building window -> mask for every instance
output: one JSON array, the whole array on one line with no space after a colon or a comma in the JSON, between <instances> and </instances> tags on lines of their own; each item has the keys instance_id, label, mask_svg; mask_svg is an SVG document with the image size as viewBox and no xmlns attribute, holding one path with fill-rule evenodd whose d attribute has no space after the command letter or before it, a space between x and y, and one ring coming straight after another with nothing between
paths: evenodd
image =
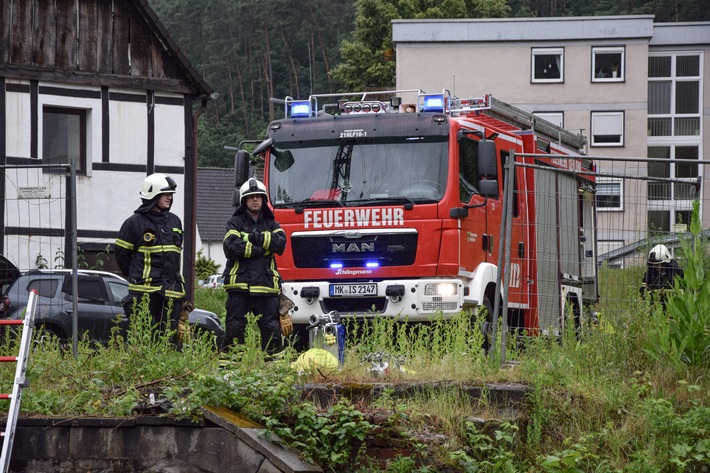
<instances>
[{"instance_id":1,"label":"building window","mask_svg":"<svg viewBox=\"0 0 710 473\"><path fill-rule=\"evenodd\" d=\"M699 165L695 162L699 157L699 148L695 146L685 146L669 145L667 146L649 146L648 151L648 157L663 161L648 162L648 176L667 179L663 181L650 181L648 185L648 201L690 201L698 198L698 187Z\"/></svg>"},{"instance_id":2,"label":"building window","mask_svg":"<svg viewBox=\"0 0 710 473\"><path fill-rule=\"evenodd\" d=\"M624 58L625 51L623 47L594 47L592 50L592 69L593 73L592 82L622 82L625 76L624 65Z\"/></svg>"},{"instance_id":3,"label":"building window","mask_svg":"<svg viewBox=\"0 0 710 473\"><path fill-rule=\"evenodd\" d=\"M700 85L701 54L669 54L650 55L648 65L648 136L700 136L700 116L701 112Z\"/></svg>"},{"instance_id":4,"label":"building window","mask_svg":"<svg viewBox=\"0 0 710 473\"><path fill-rule=\"evenodd\" d=\"M620 146L624 145L624 112L592 112L591 117L591 146L601 147Z\"/></svg>"},{"instance_id":5,"label":"building window","mask_svg":"<svg viewBox=\"0 0 710 473\"><path fill-rule=\"evenodd\" d=\"M563 112L533 112L535 116L545 120L549 122L562 128L564 128L564 116Z\"/></svg>"},{"instance_id":6,"label":"building window","mask_svg":"<svg viewBox=\"0 0 710 473\"><path fill-rule=\"evenodd\" d=\"M86 174L87 135L86 110L46 106L43 109L42 156L43 164L63 164L76 163L76 173L81 174Z\"/></svg>"},{"instance_id":7,"label":"building window","mask_svg":"<svg viewBox=\"0 0 710 473\"><path fill-rule=\"evenodd\" d=\"M564 60L564 52L563 48L532 48L532 70L531 81L534 83L559 83L563 82Z\"/></svg>"},{"instance_id":8,"label":"building window","mask_svg":"<svg viewBox=\"0 0 710 473\"><path fill-rule=\"evenodd\" d=\"M613 178L598 178L596 188L596 206L597 210L610 211L623 211L623 182L621 179Z\"/></svg>"}]
</instances>

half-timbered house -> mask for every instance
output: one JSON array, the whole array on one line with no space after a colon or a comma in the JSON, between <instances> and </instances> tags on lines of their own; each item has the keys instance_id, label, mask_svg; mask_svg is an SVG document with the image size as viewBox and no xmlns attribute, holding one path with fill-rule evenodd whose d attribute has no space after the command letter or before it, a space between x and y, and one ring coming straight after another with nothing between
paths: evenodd
<instances>
[{"instance_id":1,"label":"half-timbered house","mask_svg":"<svg viewBox=\"0 0 710 473\"><path fill-rule=\"evenodd\" d=\"M154 172L169 174L179 184L172 210L182 218L186 237L183 254L185 278L192 288L196 240L196 123L213 91L180 50L145 0L5 0L0 3L0 160L4 179L0 179L2 234L0 252L23 270L34 268L42 258L49 266L72 263L66 252L70 238L77 242L82 261L95 262L96 255L112 245L123 220L140 204L139 189L145 176ZM68 177L70 162L75 163L75 190ZM103 262L104 269L111 269L111 258ZM71 211L75 195L76 215Z\"/></svg>"}]
</instances>

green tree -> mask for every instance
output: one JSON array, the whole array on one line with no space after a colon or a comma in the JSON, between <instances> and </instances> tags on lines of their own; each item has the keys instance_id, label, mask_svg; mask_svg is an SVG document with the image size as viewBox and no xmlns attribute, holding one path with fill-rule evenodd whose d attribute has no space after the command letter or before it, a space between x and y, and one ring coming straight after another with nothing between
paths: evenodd
<instances>
[{"instance_id":1,"label":"green tree","mask_svg":"<svg viewBox=\"0 0 710 473\"><path fill-rule=\"evenodd\" d=\"M339 80L350 90L368 90L382 88L392 88L395 83L395 72L396 66L392 36L391 21L395 19L473 18L506 17L510 10L506 0L373 0L357 0L355 4L356 8L355 26L352 39L344 40L341 44L341 54L344 61L333 69L333 76Z\"/></svg>"}]
</instances>

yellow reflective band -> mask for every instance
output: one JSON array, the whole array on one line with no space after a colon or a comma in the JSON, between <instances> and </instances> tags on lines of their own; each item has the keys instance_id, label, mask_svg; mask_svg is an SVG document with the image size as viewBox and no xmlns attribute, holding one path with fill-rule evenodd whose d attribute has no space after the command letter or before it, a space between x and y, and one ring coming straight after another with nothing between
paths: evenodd
<instances>
[{"instance_id":1,"label":"yellow reflective band","mask_svg":"<svg viewBox=\"0 0 710 473\"><path fill-rule=\"evenodd\" d=\"M143 285L129 284L129 290L136 292L150 293L159 291L159 287Z\"/></svg>"},{"instance_id":2,"label":"yellow reflective band","mask_svg":"<svg viewBox=\"0 0 710 473\"><path fill-rule=\"evenodd\" d=\"M263 286L250 286L249 288L251 293L268 294L276 294L280 292L280 289Z\"/></svg>"},{"instance_id":3,"label":"yellow reflective band","mask_svg":"<svg viewBox=\"0 0 710 473\"><path fill-rule=\"evenodd\" d=\"M183 291L181 292L169 290L165 290L165 296L171 298L179 299L185 296L185 292Z\"/></svg>"},{"instance_id":4,"label":"yellow reflective band","mask_svg":"<svg viewBox=\"0 0 710 473\"><path fill-rule=\"evenodd\" d=\"M236 289L248 289L248 285L245 283L235 283L231 284L225 284L224 286L225 290Z\"/></svg>"},{"instance_id":5,"label":"yellow reflective band","mask_svg":"<svg viewBox=\"0 0 710 473\"><path fill-rule=\"evenodd\" d=\"M252 253L252 249L253 247L252 243L247 241L245 249L245 255L244 253L245 258L250 258Z\"/></svg>"},{"instance_id":6,"label":"yellow reflective band","mask_svg":"<svg viewBox=\"0 0 710 473\"><path fill-rule=\"evenodd\" d=\"M227 240L229 237L236 236L236 237L241 239L243 237L242 236L241 232L234 230L229 230L225 235L224 240Z\"/></svg>"},{"instance_id":7,"label":"yellow reflective band","mask_svg":"<svg viewBox=\"0 0 710 473\"><path fill-rule=\"evenodd\" d=\"M263 246L266 250L267 249L270 247L271 239L271 232L263 232L264 238L264 242Z\"/></svg>"},{"instance_id":8,"label":"yellow reflective band","mask_svg":"<svg viewBox=\"0 0 710 473\"><path fill-rule=\"evenodd\" d=\"M149 253L175 252L180 252L180 248L175 245L158 245L156 246L149 246L151 247L142 246L138 248L138 252Z\"/></svg>"},{"instance_id":9,"label":"yellow reflective band","mask_svg":"<svg viewBox=\"0 0 710 473\"><path fill-rule=\"evenodd\" d=\"M134 245L131 243L121 239L116 239L115 244L120 247L130 250L134 250Z\"/></svg>"},{"instance_id":10,"label":"yellow reflective band","mask_svg":"<svg viewBox=\"0 0 710 473\"><path fill-rule=\"evenodd\" d=\"M149 280L150 276L151 268L151 254L149 253L145 253L144 256L143 272L142 277L145 280Z\"/></svg>"},{"instance_id":11,"label":"yellow reflective band","mask_svg":"<svg viewBox=\"0 0 710 473\"><path fill-rule=\"evenodd\" d=\"M183 230L179 228L176 227L172 228L172 230L174 233L182 234L183 232Z\"/></svg>"}]
</instances>

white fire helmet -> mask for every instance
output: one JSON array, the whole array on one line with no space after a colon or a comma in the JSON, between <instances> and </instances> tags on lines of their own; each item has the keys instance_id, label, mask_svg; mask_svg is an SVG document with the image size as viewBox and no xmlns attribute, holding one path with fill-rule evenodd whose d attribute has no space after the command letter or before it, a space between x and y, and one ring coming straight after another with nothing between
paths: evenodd
<instances>
[{"instance_id":1,"label":"white fire helmet","mask_svg":"<svg viewBox=\"0 0 710 473\"><path fill-rule=\"evenodd\" d=\"M656 264L667 263L671 261L671 255L669 249L664 245L660 244L655 246L650 250L648 258L648 262L652 264Z\"/></svg>"},{"instance_id":2,"label":"white fire helmet","mask_svg":"<svg viewBox=\"0 0 710 473\"><path fill-rule=\"evenodd\" d=\"M175 193L177 185L175 181L170 177L159 173L155 173L148 176L144 179L140 193L142 199L150 200L159 194L168 193Z\"/></svg>"},{"instance_id":3,"label":"white fire helmet","mask_svg":"<svg viewBox=\"0 0 710 473\"><path fill-rule=\"evenodd\" d=\"M268 199L265 185L253 177L246 181L240 188L240 203L244 204L244 198L250 195L262 195L265 203Z\"/></svg>"}]
</instances>

